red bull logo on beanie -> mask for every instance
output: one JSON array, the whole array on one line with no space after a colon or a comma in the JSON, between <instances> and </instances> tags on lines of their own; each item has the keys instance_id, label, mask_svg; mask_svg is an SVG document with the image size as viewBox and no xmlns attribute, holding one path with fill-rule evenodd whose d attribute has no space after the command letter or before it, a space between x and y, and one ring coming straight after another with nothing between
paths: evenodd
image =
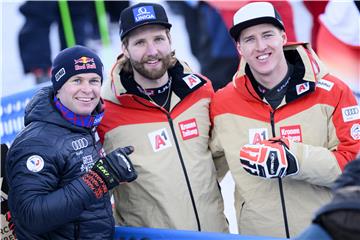
<instances>
[{"instance_id":1,"label":"red bull logo on beanie","mask_svg":"<svg viewBox=\"0 0 360 240\"><path fill-rule=\"evenodd\" d=\"M93 69L96 69L96 65L94 59L95 58L91 58L83 56L84 57L77 58L79 59L74 59L74 64L75 70Z\"/></svg>"},{"instance_id":2,"label":"red bull logo on beanie","mask_svg":"<svg viewBox=\"0 0 360 240\"><path fill-rule=\"evenodd\" d=\"M140 6L142 7L135 8L133 9L134 21L137 22L144 21L150 19L156 19L155 13L153 7L154 6Z\"/></svg>"}]
</instances>

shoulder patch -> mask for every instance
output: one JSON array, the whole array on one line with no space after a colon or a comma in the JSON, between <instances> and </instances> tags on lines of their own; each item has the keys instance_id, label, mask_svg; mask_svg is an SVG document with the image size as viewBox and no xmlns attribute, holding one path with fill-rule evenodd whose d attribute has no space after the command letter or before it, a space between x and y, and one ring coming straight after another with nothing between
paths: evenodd
<instances>
[{"instance_id":1,"label":"shoulder patch","mask_svg":"<svg viewBox=\"0 0 360 240\"><path fill-rule=\"evenodd\" d=\"M344 122L347 122L355 120L359 120L360 118L360 106L356 105L348 107L346 107L341 109L342 111L342 115Z\"/></svg>"},{"instance_id":2,"label":"shoulder patch","mask_svg":"<svg viewBox=\"0 0 360 240\"><path fill-rule=\"evenodd\" d=\"M31 155L27 160L26 165L29 171L30 170L32 172L38 172L42 170L44 166L44 161L42 157L38 155Z\"/></svg>"},{"instance_id":3,"label":"shoulder patch","mask_svg":"<svg viewBox=\"0 0 360 240\"><path fill-rule=\"evenodd\" d=\"M334 85L334 83L324 79L322 79L318 81L316 86L320 88L322 88L328 91L332 91L331 90Z\"/></svg>"},{"instance_id":4,"label":"shoulder patch","mask_svg":"<svg viewBox=\"0 0 360 240\"><path fill-rule=\"evenodd\" d=\"M190 89L194 88L196 86L201 83L201 82L200 78L193 74L183 77L183 79Z\"/></svg>"},{"instance_id":5,"label":"shoulder patch","mask_svg":"<svg viewBox=\"0 0 360 240\"><path fill-rule=\"evenodd\" d=\"M351 128L350 133L353 139L356 140L360 140L360 124L354 124Z\"/></svg>"}]
</instances>

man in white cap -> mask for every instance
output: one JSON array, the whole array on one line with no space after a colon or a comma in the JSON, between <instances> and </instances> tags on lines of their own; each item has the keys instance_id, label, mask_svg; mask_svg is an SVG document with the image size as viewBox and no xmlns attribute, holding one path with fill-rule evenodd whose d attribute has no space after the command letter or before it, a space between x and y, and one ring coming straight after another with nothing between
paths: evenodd
<instances>
[{"instance_id":1,"label":"man in white cap","mask_svg":"<svg viewBox=\"0 0 360 240\"><path fill-rule=\"evenodd\" d=\"M355 157L360 146L360 120L359 107L348 86L327 72L325 68L308 44L287 44L287 37L282 20L274 7L268 2L256 2L245 5L235 13L230 34L234 39L241 58L240 65L231 83L215 94L211 106L211 118L213 123L212 136L210 146L216 161L221 162L226 160L235 182L235 203L239 233L247 235L258 235L290 238L295 236L309 224L314 211L331 199L330 185L341 173L345 165Z\"/></svg>"},{"instance_id":2,"label":"man in white cap","mask_svg":"<svg viewBox=\"0 0 360 240\"><path fill-rule=\"evenodd\" d=\"M214 92L210 81L203 76L195 73L183 62L176 58L171 48L170 24L165 11L161 5L153 3L139 3L122 11L120 19L120 33L123 53L118 58L111 72L111 80L105 83L103 94L107 108L104 118L99 127L99 135L103 140L105 152L109 152L124 144L134 146L136 150L132 155L132 160L139 176L133 183L119 186L114 191L116 223L122 225L214 232L228 232L228 226L224 213L223 201L217 181L216 171L208 144L210 127L209 104Z\"/></svg>"}]
</instances>

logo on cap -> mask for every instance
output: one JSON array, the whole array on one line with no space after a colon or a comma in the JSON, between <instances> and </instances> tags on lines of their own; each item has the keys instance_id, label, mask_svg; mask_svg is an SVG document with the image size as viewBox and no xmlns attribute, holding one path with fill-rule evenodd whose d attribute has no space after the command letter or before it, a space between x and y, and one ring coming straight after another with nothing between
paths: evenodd
<instances>
[{"instance_id":1,"label":"logo on cap","mask_svg":"<svg viewBox=\"0 0 360 240\"><path fill-rule=\"evenodd\" d=\"M61 68L55 75L55 81L58 82L61 78L62 77L66 74L66 72L64 68Z\"/></svg>"},{"instance_id":2,"label":"logo on cap","mask_svg":"<svg viewBox=\"0 0 360 240\"><path fill-rule=\"evenodd\" d=\"M96 69L96 65L94 59L95 58L91 58L83 56L77 59L74 59L75 69L75 70L92 69Z\"/></svg>"},{"instance_id":3,"label":"logo on cap","mask_svg":"<svg viewBox=\"0 0 360 240\"><path fill-rule=\"evenodd\" d=\"M134 8L133 10L134 18L135 22L138 22L151 19L156 19L155 14L153 7L154 6L141 6L143 7Z\"/></svg>"}]
</instances>

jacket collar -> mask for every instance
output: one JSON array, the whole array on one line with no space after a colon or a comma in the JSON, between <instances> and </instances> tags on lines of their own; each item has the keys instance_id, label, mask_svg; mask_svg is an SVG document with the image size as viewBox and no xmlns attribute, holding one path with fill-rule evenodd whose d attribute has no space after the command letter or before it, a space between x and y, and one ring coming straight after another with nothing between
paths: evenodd
<instances>
[{"instance_id":1,"label":"jacket collar","mask_svg":"<svg viewBox=\"0 0 360 240\"><path fill-rule=\"evenodd\" d=\"M290 81L286 95L286 102L290 102L302 96L314 91L315 89L316 82L323 78L328 72L324 64L320 60L316 54L311 48L309 44L303 43L291 43L283 47L286 59L288 62L294 65L295 69ZM241 59L238 70L233 77L232 82L235 89L250 99L255 99L263 101L253 87L245 71L247 63L244 59Z\"/></svg>"}]
</instances>

